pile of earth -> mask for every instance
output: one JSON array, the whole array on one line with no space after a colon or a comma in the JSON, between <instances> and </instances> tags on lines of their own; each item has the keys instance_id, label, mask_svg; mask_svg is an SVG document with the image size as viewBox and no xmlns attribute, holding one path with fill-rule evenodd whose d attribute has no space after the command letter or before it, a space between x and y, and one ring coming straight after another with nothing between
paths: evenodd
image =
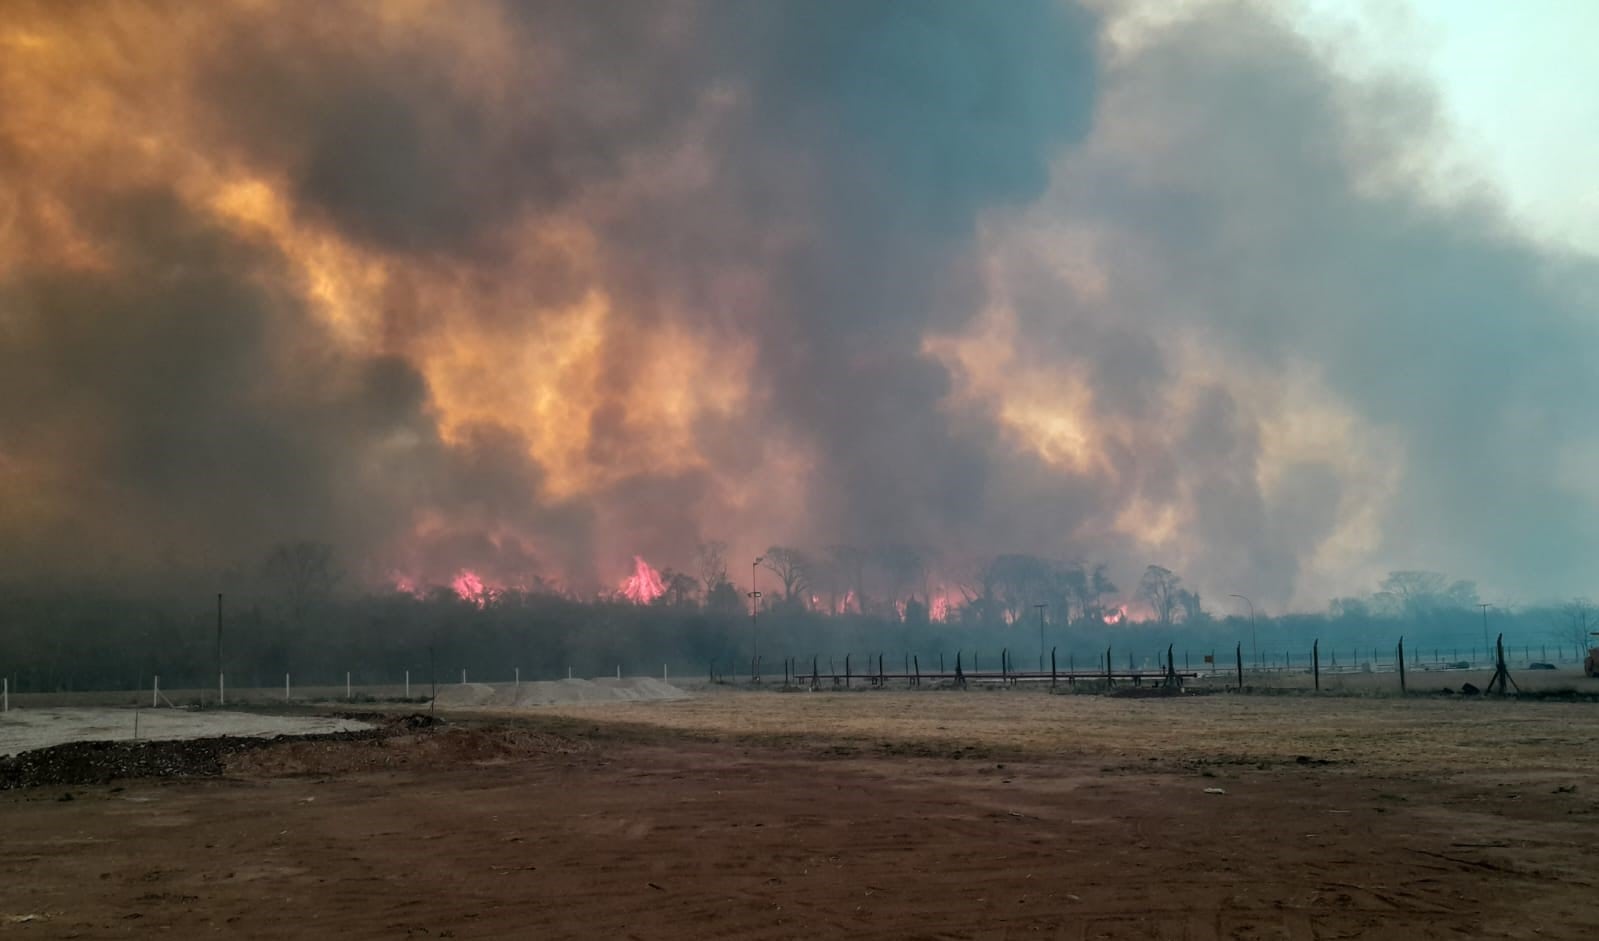
<instances>
[{"instance_id":1,"label":"pile of earth","mask_svg":"<svg viewBox=\"0 0 1599 941\"><path fill-rule=\"evenodd\" d=\"M629 677L625 678L574 679L523 682L519 684L488 684L476 683L454 684L439 688L435 701L440 708L499 710L529 708L551 705L681 700L690 697L685 691L665 681L649 677Z\"/></svg>"}]
</instances>

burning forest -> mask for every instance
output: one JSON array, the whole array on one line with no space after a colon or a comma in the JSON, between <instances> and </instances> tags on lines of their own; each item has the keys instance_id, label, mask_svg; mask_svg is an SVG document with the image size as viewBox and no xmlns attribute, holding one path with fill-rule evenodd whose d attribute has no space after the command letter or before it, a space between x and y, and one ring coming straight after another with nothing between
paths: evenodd
<instances>
[{"instance_id":1,"label":"burning forest","mask_svg":"<svg viewBox=\"0 0 1599 941\"><path fill-rule=\"evenodd\" d=\"M1136 3L1020 0L997 12L967 3L481 3L192 5L9 3L0 24L0 564L8 584L221 585L247 581L274 547L316 543L337 551L343 595L449 596L481 610L513 594L745 611L757 589L761 608L920 623L1018 623L1039 603L1063 623L1169 620L1241 591L1278 610L1317 611L1394 571L1430 567L1474 574L1495 598L1579 595L1599 553L1599 495L1588 467L1596 376L1592 256L1549 247L1492 198L1448 198L1411 183L1446 140L1440 103L1417 86L1344 71L1286 12L1213 3L1164 19ZM1192 595L1162 615L1136 589L1151 561L1170 568ZM720 570L699 548L720 539Z\"/></svg>"}]
</instances>

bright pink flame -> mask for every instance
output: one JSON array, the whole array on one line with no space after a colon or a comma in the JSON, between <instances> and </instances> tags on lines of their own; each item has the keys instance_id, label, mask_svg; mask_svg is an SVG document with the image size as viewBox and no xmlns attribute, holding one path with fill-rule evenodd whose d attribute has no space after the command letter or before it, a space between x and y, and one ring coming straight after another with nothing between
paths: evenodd
<instances>
[{"instance_id":1,"label":"bright pink flame","mask_svg":"<svg viewBox=\"0 0 1599 941\"><path fill-rule=\"evenodd\" d=\"M451 587L459 598L478 607L483 607L487 599L487 590L480 577L475 573L469 570L461 570L451 582Z\"/></svg>"},{"instance_id":2,"label":"bright pink flame","mask_svg":"<svg viewBox=\"0 0 1599 941\"><path fill-rule=\"evenodd\" d=\"M950 604L947 597L940 595L932 599L929 610L929 619L934 622L946 622L950 615Z\"/></svg>"},{"instance_id":3,"label":"bright pink flame","mask_svg":"<svg viewBox=\"0 0 1599 941\"><path fill-rule=\"evenodd\" d=\"M649 604L666 592L666 588L658 572L639 556L634 556L635 569L633 574L622 583L620 591L623 596L636 604Z\"/></svg>"},{"instance_id":4,"label":"bright pink flame","mask_svg":"<svg viewBox=\"0 0 1599 941\"><path fill-rule=\"evenodd\" d=\"M852 606L858 608L855 591L849 589L838 603L834 615L841 615L848 613Z\"/></svg>"},{"instance_id":5,"label":"bright pink flame","mask_svg":"<svg viewBox=\"0 0 1599 941\"><path fill-rule=\"evenodd\" d=\"M907 602L903 600L896 600L895 606L897 617L900 621L904 621L906 616L907 608Z\"/></svg>"},{"instance_id":6,"label":"bright pink flame","mask_svg":"<svg viewBox=\"0 0 1599 941\"><path fill-rule=\"evenodd\" d=\"M1103 615L1103 619L1106 624L1119 624L1124 623L1128 620L1127 609L1127 605L1123 604L1116 608L1107 612Z\"/></svg>"}]
</instances>

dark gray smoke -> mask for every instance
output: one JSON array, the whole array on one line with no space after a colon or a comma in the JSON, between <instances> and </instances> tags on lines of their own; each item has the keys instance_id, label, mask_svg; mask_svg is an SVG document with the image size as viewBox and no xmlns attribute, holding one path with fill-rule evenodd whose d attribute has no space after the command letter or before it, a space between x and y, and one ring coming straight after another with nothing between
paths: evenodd
<instances>
[{"instance_id":1,"label":"dark gray smoke","mask_svg":"<svg viewBox=\"0 0 1599 941\"><path fill-rule=\"evenodd\" d=\"M1406 181L1409 155L1439 134L1424 90L1365 88L1338 77L1292 32L1248 7L1208 14L1114 59L1096 17L1066 2L1017 2L471 4L421 22L386 23L367 5L324 4L314 13L199 10L162 34L150 9L26 8L13 28L149 36L76 80L123 96L131 126L98 136L112 149L75 172L51 157L74 145L24 122L0 123L1 246L91 244L96 263L42 248L0 268L0 535L9 569L249 565L285 540L323 539L372 584L396 570L438 580L470 567L515 584L536 575L587 585L614 583L633 552L684 568L698 540L728 538L740 556L776 544L913 544L948 561L1005 550L1113 560L1120 583L1158 560L1210 595L1243 590L1280 603L1357 589L1390 567L1442 568L1501 592L1576 592L1595 554L1592 285L1592 261L1552 257L1510 227L1495 204L1436 205ZM458 326L515 332L599 288L612 303L581 428L592 486L555 486L556 456L530 450L515 421L481 417L449 434L427 363ZM215 168L270 181L298 223L385 261L379 343L352 351L311 310L293 252L214 216L184 179L116 172L116 159L160 131ZM641 461L633 404L665 330L689 336L746 389L735 408L699 413L673 467ZM1090 459L1064 464L1041 451L1010 397L1054 382L1084 387ZM999 348L980 328L1001 307L1016 324L1002 374L980 384L928 342L957 337L974 356ZM0 95L36 99L53 87L29 61L0 68ZM516 239L519 226L561 224L586 233L586 250ZM500 303L441 307L439 284ZM180 115L170 127L136 127L146 114ZM695 387L727 377L684 374Z\"/></svg>"}]
</instances>

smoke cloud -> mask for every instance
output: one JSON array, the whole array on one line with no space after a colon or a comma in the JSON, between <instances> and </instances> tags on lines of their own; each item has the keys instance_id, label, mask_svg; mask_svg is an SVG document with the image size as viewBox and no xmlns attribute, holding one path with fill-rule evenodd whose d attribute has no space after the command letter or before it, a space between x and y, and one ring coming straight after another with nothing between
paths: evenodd
<instances>
[{"instance_id":1,"label":"smoke cloud","mask_svg":"<svg viewBox=\"0 0 1599 941\"><path fill-rule=\"evenodd\" d=\"M751 557L769 545L911 544L953 570L970 557L1009 551L1109 561L1124 585L1158 561L1204 592L1316 607L1395 568L1437 568L1522 596L1577 592L1599 552L1593 259L1553 254L1516 231L1490 193L1447 202L1426 193L1416 159L1448 139L1425 88L1344 78L1289 28L1253 6L1218 7L1123 40L1110 28L1119 10L1054 2L486 3L236 6L9 4L0 37L0 443L0 565L25 575L251 565L286 540L329 541L364 584L447 580L466 567L506 585L615 586L635 557L690 570L696 542L721 538Z\"/></svg>"}]
</instances>

